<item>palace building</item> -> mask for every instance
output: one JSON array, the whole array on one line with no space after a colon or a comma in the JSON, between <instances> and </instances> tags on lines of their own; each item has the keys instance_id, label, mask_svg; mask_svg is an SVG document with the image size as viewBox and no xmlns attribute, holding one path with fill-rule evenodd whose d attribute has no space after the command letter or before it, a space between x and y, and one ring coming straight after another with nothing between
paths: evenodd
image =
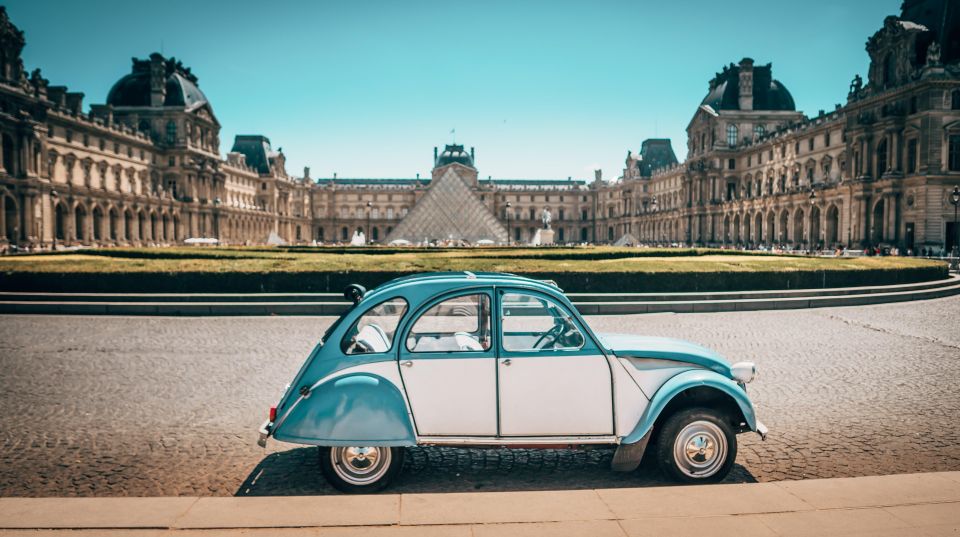
<instances>
[{"instance_id":1,"label":"palace building","mask_svg":"<svg viewBox=\"0 0 960 537\"><path fill-rule=\"evenodd\" d=\"M917 249L946 247L958 238L949 194L960 182L960 9L950 0L905 0L900 17L890 17L866 43L871 62L866 81L854 78L845 104L809 117L798 111L788 88L774 77L773 68L746 58L717 72L688 126L687 158L679 163L669 139L647 139L638 154L628 153L622 176L613 181L572 179L519 179L480 177L474 149L454 144L435 150L430 178L311 178L307 168L300 178L287 174L284 154L263 135L237 136L225 157L221 155L220 124L194 73L180 62L156 53L133 61L130 72L115 83L103 103L84 108L84 94L49 84L37 68L28 74L20 57L26 39L0 7L0 202L0 247L45 248L80 245L174 245L190 238L215 239L224 244L341 242L362 231L371 242L448 240L469 242L528 243L537 239L544 210L550 210L555 243L673 243L754 247L777 244L806 248L884 244Z\"/></svg>"},{"instance_id":2,"label":"palace building","mask_svg":"<svg viewBox=\"0 0 960 537\"><path fill-rule=\"evenodd\" d=\"M640 241L753 247L776 244L804 248L844 246L891 245L906 249L950 249L959 238L950 194L960 183L960 6L953 0L905 0L900 17L890 16L866 44L871 63L866 82L857 76L851 84L846 103L808 118L796 110L793 99L784 85L772 77L771 65L756 65L750 57L725 67L710 80L708 92L688 125L688 153L684 163L656 169L649 178L640 176L643 163L628 156L626 171L618 183L604 187L612 193L607 202L608 238L632 232ZM644 191L639 201L632 193Z\"/></svg>"}]
</instances>

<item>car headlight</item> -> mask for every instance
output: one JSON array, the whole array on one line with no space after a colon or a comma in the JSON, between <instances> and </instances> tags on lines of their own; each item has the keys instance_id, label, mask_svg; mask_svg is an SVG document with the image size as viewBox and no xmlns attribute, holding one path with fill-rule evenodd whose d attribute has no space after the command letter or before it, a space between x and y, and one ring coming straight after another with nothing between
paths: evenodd
<instances>
[{"instance_id":1,"label":"car headlight","mask_svg":"<svg viewBox=\"0 0 960 537\"><path fill-rule=\"evenodd\" d=\"M758 374L756 366L753 362L739 362L731 365L731 374L734 379L745 384L754 380Z\"/></svg>"}]
</instances>

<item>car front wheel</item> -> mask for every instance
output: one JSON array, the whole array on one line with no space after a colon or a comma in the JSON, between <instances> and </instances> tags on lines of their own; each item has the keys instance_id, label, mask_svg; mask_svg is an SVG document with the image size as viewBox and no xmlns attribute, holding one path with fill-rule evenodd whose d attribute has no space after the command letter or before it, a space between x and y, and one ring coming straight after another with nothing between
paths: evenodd
<instances>
[{"instance_id":1,"label":"car front wheel","mask_svg":"<svg viewBox=\"0 0 960 537\"><path fill-rule=\"evenodd\" d=\"M373 447L350 446L346 447L320 447L320 461L322 472L329 483L340 491L348 493L366 493L381 491L392 481L399 472L403 463L404 449L397 447Z\"/></svg>"},{"instance_id":2,"label":"car front wheel","mask_svg":"<svg viewBox=\"0 0 960 537\"><path fill-rule=\"evenodd\" d=\"M657 451L660 466L667 475L677 481L688 483L714 483L723 480L731 470L737 454L737 446L736 435L722 414L706 408L693 408L676 412L665 421L658 436Z\"/></svg>"}]
</instances>

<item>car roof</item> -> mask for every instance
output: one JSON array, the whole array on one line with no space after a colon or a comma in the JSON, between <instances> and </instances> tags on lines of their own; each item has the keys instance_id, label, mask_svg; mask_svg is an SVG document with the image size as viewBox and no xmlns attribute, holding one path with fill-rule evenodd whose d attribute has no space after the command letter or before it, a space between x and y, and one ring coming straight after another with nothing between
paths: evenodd
<instances>
[{"instance_id":1,"label":"car roof","mask_svg":"<svg viewBox=\"0 0 960 537\"><path fill-rule=\"evenodd\" d=\"M463 285L474 285L478 284L493 285L512 285L525 287L562 295L562 291L553 283L507 273L463 271L459 272L442 272L420 273L391 280L368 292L363 298L374 297L396 291L402 288L417 285L428 284L432 287L446 287L454 289Z\"/></svg>"}]
</instances>

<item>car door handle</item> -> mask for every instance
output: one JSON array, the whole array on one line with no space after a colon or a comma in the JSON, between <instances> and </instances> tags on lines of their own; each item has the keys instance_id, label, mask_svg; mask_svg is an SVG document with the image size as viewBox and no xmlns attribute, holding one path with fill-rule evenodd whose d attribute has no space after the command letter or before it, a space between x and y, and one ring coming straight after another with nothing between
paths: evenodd
<instances>
[{"instance_id":1,"label":"car door handle","mask_svg":"<svg viewBox=\"0 0 960 537\"><path fill-rule=\"evenodd\" d=\"M500 363L504 366L510 366L512 362L511 359L505 359Z\"/></svg>"},{"instance_id":2,"label":"car door handle","mask_svg":"<svg viewBox=\"0 0 960 537\"><path fill-rule=\"evenodd\" d=\"M413 362L409 360L405 361L400 364L405 367L411 367L413 366Z\"/></svg>"}]
</instances>

